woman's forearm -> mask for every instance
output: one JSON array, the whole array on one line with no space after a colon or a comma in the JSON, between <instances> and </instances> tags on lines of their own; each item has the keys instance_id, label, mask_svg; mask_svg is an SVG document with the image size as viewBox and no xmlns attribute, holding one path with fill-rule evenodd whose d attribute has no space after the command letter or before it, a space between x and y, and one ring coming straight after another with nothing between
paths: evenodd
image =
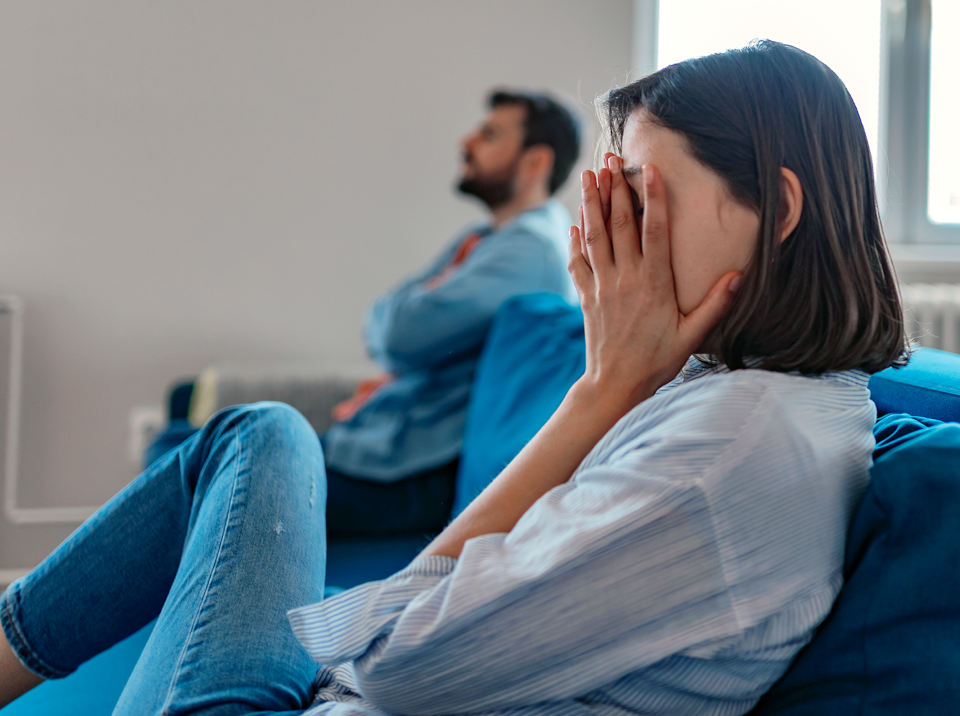
<instances>
[{"instance_id":1,"label":"woman's forearm","mask_svg":"<svg viewBox=\"0 0 960 716\"><path fill-rule=\"evenodd\" d=\"M422 555L437 555L458 558L467 540L486 534L509 532L525 512L541 497L551 489L567 481L580 463L603 436L637 401L624 402L623 397L597 390L582 378L570 390L558 409L536 435L498 476L424 551ZM651 387L647 395L652 395L656 387Z\"/></svg>"}]
</instances>

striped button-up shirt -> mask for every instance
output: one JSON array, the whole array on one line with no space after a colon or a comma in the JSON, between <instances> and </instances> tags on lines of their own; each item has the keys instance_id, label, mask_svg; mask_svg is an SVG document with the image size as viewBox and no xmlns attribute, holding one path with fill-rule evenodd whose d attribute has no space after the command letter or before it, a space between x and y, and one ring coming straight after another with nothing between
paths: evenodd
<instances>
[{"instance_id":1,"label":"striped button-up shirt","mask_svg":"<svg viewBox=\"0 0 960 716\"><path fill-rule=\"evenodd\" d=\"M389 579L362 585L323 602L289 613L297 637L319 663L316 701L307 714L474 714L566 716L646 714L745 714L779 677L827 614L841 586L844 539L852 510L869 477L875 413L863 371L806 376L757 370L712 369L692 358L678 378L622 418L586 457L569 481L543 495L508 534L489 534L467 541L459 559L423 556Z\"/></svg>"}]
</instances>

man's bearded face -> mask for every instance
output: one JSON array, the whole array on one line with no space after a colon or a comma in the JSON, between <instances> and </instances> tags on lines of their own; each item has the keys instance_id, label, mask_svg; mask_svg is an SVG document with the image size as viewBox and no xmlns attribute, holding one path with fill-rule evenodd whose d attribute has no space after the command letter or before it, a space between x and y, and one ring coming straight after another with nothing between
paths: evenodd
<instances>
[{"instance_id":1,"label":"man's bearded face","mask_svg":"<svg viewBox=\"0 0 960 716\"><path fill-rule=\"evenodd\" d=\"M484 202L492 211L514 199L515 191L514 179L516 172L519 157L507 167L496 170L484 172L473 165L473 158L468 152L464 152L463 161L464 165L473 168L469 175L465 174L460 180L457 186L458 191L467 195L474 196Z\"/></svg>"},{"instance_id":2,"label":"man's bearded face","mask_svg":"<svg viewBox=\"0 0 960 716\"><path fill-rule=\"evenodd\" d=\"M477 197L487 205L489 209L494 210L510 202L515 197L515 179L520 162L525 138L525 107L507 104L493 108L475 130L464 137L461 142L462 173L457 186L461 193Z\"/></svg>"}]
</instances>

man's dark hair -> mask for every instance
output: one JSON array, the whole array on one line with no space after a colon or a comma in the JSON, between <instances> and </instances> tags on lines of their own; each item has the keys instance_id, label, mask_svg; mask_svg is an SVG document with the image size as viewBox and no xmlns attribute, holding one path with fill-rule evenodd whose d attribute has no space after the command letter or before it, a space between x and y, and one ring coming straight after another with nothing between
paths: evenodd
<instances>
[{"instance_id":1,"label":"man's dark hair","mask_svg":"<svg viewBox=\"0 0 960 716\"><path fill-rule=\"evenodd\" d=\"M554 160L549 186L550 195L554 194L566 180L578 158L580 150L580 128L578 119L572 111L546 94L512 90L499 89L493 91L488 98L488 106L492 109L505 105L517 105L525 108L524 128L525 132L524 148L545 144L553 150Z\"/></svg>"},{"instance_id":2,"label":"man's dark hair","mask_svg":"<svg viewBox=\"0 0 960 716\"><path fill-rule=\"evenodd\" d=\"M894 364L905 364L908 349L896 278L886 250L877 205L871 154L857 109L844 84L826 65L795 47L763 40L741 49L688 60L665 68L630 85L610 92L602 101L614 149L620 154L625 124L635 111L644 110L651 121L683 135L693 156L722 179L735 200L757 212L761 223L756 248L731 307L706 342L718 360L733 369L743 368L745 356L762 359L760 368L811 373L859 368L872 373ZM786 239L780 242L781 166L795 172L803 190L803 205L798 225Z\"/></svg>"}]
</instances>

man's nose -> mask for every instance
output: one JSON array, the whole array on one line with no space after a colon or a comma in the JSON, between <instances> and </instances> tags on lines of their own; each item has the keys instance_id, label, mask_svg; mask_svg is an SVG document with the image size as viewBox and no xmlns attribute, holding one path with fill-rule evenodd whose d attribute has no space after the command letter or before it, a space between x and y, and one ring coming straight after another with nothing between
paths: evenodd
<instances>
[{"instance_id":1,"label":"man's nose","mask_svg":"<svg viewBox=\"0 0 960 716\"><path fill-rule=\"evenodd\" d=\"M461 138L460 145L461 152L465 155L470 154L477 137L477 132L471 132Z\"/></svg>"}]
</instances>

